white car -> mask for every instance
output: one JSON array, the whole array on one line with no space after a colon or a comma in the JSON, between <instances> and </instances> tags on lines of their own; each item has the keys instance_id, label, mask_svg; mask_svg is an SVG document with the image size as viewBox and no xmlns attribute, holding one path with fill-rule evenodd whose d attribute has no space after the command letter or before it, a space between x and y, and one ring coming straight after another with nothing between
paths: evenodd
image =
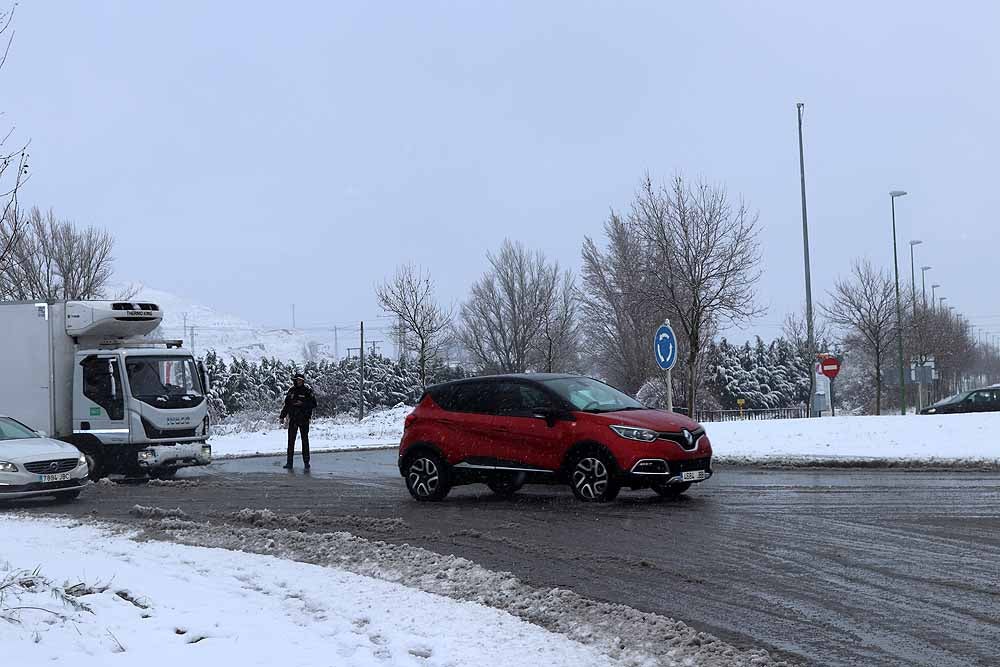
<instances>
[{"instance_id":1,"label":"white car","mask_svg":"<svg viewBox=\"0 0 1000 667\"><path fill-rule=\"evenodd\" d=\"M49 496L69 500L77 497L85 486L89 484L87 462L83 454L72 445L45 437L12 418L0 416L0 500L38 496Z\"/></svg>"}]
</instances>

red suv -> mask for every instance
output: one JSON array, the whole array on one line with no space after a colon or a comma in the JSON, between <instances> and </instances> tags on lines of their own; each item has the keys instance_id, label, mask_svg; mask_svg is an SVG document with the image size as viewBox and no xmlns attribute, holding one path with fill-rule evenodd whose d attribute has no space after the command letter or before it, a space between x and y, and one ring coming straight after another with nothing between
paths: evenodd
<instances>
[{"instance_id":1,"label":"red suv","mask_svg":"<svg viewBox=\"0 0 1000 667\"><path fill-rule=\"evenodd\" d=\"M407 417L399 452L398 467L412 496L420 501L441 501L455 484L486 483L497 495L512 495L528 482L568 483L579 500L604 502L613 500L623 486L634 489L649 488L666 497L677 497L693 484L710 478L712 447L703 427L682 415L648 408L613 387L591 378L560 374L525 374L474 378L430 386L413 412Z\"/></svg>"}]
</instances>

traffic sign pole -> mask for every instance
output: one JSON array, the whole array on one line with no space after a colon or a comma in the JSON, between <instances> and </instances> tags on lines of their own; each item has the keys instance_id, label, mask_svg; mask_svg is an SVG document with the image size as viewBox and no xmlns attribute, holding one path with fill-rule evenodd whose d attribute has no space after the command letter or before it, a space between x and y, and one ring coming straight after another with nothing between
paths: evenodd
<instances>
[{"instance_id":1,"label":"traffic sign pole","mask_svg":"<svg viewBox=\"0 0 1000 667\"><path fill-rule=\"evenodd\" d=\"M676 337L667 319L657 330L654 337L654 357L658 366L666 372L666 388L667 410L673 413L672 378L672 369L676 362L677 354Z\"/></svg>"}]
</instances>

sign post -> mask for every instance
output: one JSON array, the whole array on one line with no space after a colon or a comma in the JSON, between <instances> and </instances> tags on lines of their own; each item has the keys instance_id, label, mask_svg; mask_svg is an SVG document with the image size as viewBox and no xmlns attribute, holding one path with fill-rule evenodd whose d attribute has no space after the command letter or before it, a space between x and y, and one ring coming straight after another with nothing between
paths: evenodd
<instances>
[{"instance_id":1,"label":"sign post","mask_svg":"<svg viewBox=\"0 0 1000 667\"><path fill-rule=\"evenodd\" d=\"M654 337L654 357L659 368L666 371L667 410L673 412L672 381L671 369L675 366L677 355L676 337L668 319L657 330ZM688 416L693 419L693 415Z\"/></svg>"},{"instance_id":2,"label":"sign post","mask_svg":"<svg viewBox=\"0 0 1000 667\"><path fill-rule=\"evenodd\" d=\"M831 416L835 416L834 393L834 381L841 368L840 362L836 357L825 355L821 358L820 366L821 371L830 381L830 398Z\"/></svg>"}]
</instances>

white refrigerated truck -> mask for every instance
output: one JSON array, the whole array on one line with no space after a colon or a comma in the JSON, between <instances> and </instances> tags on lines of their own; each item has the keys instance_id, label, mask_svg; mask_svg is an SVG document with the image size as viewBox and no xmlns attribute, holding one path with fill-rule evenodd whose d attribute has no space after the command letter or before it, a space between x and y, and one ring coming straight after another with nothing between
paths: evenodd
<instances>
[{"instance_id":1,"label":"white refrigerated truck","mask_svg":"<svg viewBox=\"0 0 1000 667\"><path fill-rule=\"evenodd\" d=\"M157 340L147 337L161 324L162 312L156 304L115 301L67 301L43 303L0 303L0 412L52 437L74 444L86 455L93 480L108 474L146 474L164 479L172 476L179 467L205 465L211 462L210 431L207 395L208 380L202 367L178 340Z\"/></svg>"}]
</instances>

